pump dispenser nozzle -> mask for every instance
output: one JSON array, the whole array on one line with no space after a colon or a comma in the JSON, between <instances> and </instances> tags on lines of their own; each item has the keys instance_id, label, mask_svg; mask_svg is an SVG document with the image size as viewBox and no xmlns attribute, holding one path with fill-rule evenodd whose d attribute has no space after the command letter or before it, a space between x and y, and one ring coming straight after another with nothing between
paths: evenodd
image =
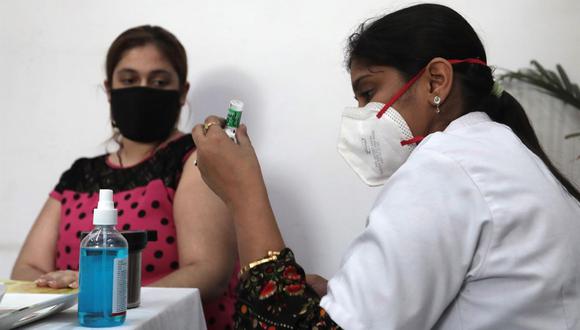
<instances>
[{"instance_id":1,"label":"pump dispenser nozzle","mask_svg":"<svg viewBox=\"0 0 580 330\"><path fill-rule=\"evenodd\" d=\"M117 211L114 207L113 196L113 191L109 189L101 189L99 192L99 198L98 207L94 209L93 220L93 225L117 225Z\"/></svg>"}]
</instances>

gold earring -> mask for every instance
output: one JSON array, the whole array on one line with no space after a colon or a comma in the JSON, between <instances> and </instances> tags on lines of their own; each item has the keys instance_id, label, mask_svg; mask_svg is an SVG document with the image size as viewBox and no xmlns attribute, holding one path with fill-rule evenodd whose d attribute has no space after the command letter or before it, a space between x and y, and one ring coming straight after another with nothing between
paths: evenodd
<instances>
[{"instance_id":1,"label":"gold earring","mask_svg":"<svg viewBox=\"0 0 580 330\"><path fill-rule=\"evenodd\" d=\"M436 113L439 114L440 112L440 107L439 107L441 103L441 98L439 96L435 96L433 100L434 103L436 108Z\"/></svg>"}]
</instances>

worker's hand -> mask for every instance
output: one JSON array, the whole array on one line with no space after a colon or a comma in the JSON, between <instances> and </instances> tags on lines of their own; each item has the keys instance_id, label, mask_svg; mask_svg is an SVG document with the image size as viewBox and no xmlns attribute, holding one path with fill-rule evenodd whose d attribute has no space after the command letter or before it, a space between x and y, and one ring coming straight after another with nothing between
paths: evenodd
<instances>
[{"instance_id":1,"label":"worker's hand","mask_svg":"<svg viewBox=\"0 0 580 330\"><path fill-rule=\"evenodd\" d=\"M35 282L38 287L48 287L57 289L64 288L78 288L78 272L70 270L66 270L62 271L58 271L47 273L39 277Z\"/></svg>"},{"instance_id":2,"label":"worker's hand","mask_svg":"<svg viewBox=\"0 0 580 330\"><path fill-rule=\"evenodd\" d=\"M307 274L306 277L306 281L309 286L317 293L319 297L321 297L327 294L327 285L328 281L324 278L316 274Z\"/></svg>"},{"instance_id":3,"label":"worker's hand","mask_svg":"<svg viewBox=\"0 0 580 330\"><path fill-rule=\"evenodd\" d=\"M242 125L236 130L237 144L230 139L222 128L225 122L223 118L211 116L205 120L204 125L196 125L193 129L192 134L197 150L197 156L196 163L206 184L231 208L248 207L254 203L251 199L262 198L267 198L266 192L260 167L257 157L248 135L246 126Z\"/></svg>"}]
</instances>

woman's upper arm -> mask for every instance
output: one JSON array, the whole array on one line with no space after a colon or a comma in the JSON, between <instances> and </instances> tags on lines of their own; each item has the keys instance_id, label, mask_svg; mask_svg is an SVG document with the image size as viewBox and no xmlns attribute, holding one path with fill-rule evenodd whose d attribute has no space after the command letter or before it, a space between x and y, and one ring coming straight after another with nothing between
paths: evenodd
<instances>
[{"instance_id":1,"label":"woman's upper arm","mask_svg":"<svg viewBox=\"0 0 580 330\"><path fill-rule=\"evenodd\" d=\"M14 266L12 273L12 278L29 280L33 278L26 278L26 272L19 271L21 267L33 268L42 273L49 272L55 270L56 248L56 244L58 237L58 229L60 218L61 204L53 198L49 197L43 207L35 222L29 232Z\"/></svg>"},{"instance_id":2,"label":"woman's upper arm","mask_svg":"<svg viewBox=\"0 0 580 330\"><path fill-rule=\"evenodd\" d=\"M230 278L237 255L235 233L227 207L217 195L204 183L199 171L192 160L195 156L195 151L185 162L182 175L174 199L174 216L177 234L179 261L181 267L194 264L205 265L208 272L226 282Z\"/></svg>"}]
</instances>

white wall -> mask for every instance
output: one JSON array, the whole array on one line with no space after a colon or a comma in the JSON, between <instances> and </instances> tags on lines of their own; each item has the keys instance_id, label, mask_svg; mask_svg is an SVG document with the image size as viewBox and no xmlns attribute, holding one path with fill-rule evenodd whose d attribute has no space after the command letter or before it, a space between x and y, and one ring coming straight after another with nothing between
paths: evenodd
<instances>
[{"instance_id":1,"label":"white wall","mask_svg":"<svg viewBox=\"0 0 580 330\"><path fill-rule=\"evenodd\" d=\"M62 172L78 157L100 154L104 151L103 141L109 136L108 107L101 85L104 78L104 57L108 46L119 33L130 27L147 23L164 26L179 37L189 54L191 90L188 103L194 118L183 118L187 129L210 113L224 114L229 98L239 97L248 104L244 116L259 154L275 210L287 241L308 271L330 275L338 266L341 254L354 236L362 230L366 215L378 190L365 187L338 156L335 145L342 106L353 104L348 75L343 66L345 39L362 20L416 2L379 0L354 1L342 0L155 1L0 0L0 7L0 174L0 278L7 277L17 251L42 204ZM480 34L487 47L490 63L513 69L526 66L533 57L550 67L561 62L576 81L580 81L580 31L577 27L580 1L570 0L464 1L443 1L464 14ZM553 126L544 125L548 131L543 135L551 137ZM557 150L558 157L576 158ZM541 122L553 120L547 116L537 116Z\"/></svg>"}]
</instances>

